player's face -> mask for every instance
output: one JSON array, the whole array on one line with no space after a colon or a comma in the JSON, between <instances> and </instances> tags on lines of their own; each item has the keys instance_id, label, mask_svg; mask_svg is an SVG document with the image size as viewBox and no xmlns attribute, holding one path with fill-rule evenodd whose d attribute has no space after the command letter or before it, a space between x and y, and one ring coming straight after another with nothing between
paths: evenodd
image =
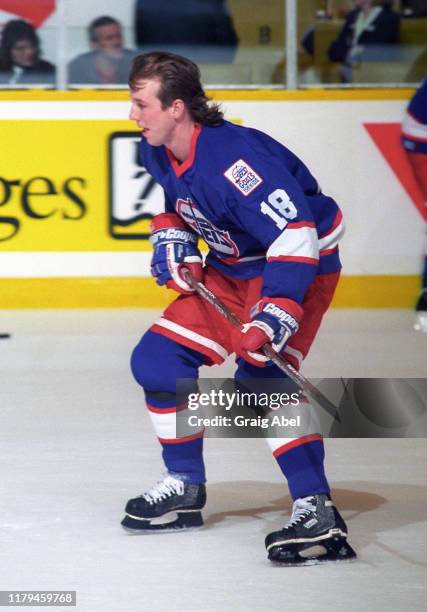
<instances>
[{"instance_id":1,"label":"player's face","mask_svg":"<svg viewBox=\"0 0 427 612\"><path fill-rule=\"evenodd\" d=\"M172 107L162 108L162 105L157 95L160 88L160 82L156 79L149 79L137 81L136 88L131 91L131 102L130 119L135 121L139 128L144 131L144 136L149 144L153 146L167 145L171 142L176 126Z\"/></svg>"}]
</instances>

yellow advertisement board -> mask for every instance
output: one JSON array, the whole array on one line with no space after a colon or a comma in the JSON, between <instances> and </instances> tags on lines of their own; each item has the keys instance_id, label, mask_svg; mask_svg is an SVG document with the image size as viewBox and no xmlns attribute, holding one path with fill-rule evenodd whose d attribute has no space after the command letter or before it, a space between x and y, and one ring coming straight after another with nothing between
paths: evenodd
<instances>
[{"instance_id":1,"label":"yellow advertisement board","mask_svg":"<svg viewBox=\"0 0 427 612\"><path fill-rule=\"evenodd\" d=\"M120 119L128 114L128 92L29 92L0 92L1 161L0 168L0 255L4 272L0 279L0 308L130 306L161 306L174 297L173 293L156 286L149 274L149 226L151 217L163 209L163 191L137 162L137 147L140 136L133 122ZM336 185L334 195L343 206L349 230L342 246L344 273L334 301L336 307L411 307L415 300L419 284L418 271L423 229L414 207L405 205L407 199L397 180L390 180L390 168L368 137L361 121L398 123L410 91L358 91L284 92L274 91L216 92L213 97L227 104L226 110L245 124L258 127L293 147L303 158L312 159L323 184ZM328 142L328 155L324 155L325 126L337 136ZM357 183L354 167L373 179ZM351 149L351 159L343 155L350 140L361 144ZM366 205L369 205L371 232L366 232ZM308 141L300 135L309 129L311 137ZM387 232L383 231L383 220L387 218Z\"/></svg>"},{"instance_id":2,"label":"yellow advertisement board","mask_svg":"<svg viewBox=\"0 0 427 612\"><path fill-rule=\"evenodd\" d=\"M148 235L150 218L162 209L164 200L162 190L138 163L137 150L139 135L130 121L92 120L33 120L1 122L2 144L0 155L0 251L120 251L149 250Z\"/></svg>"}]
</instances>

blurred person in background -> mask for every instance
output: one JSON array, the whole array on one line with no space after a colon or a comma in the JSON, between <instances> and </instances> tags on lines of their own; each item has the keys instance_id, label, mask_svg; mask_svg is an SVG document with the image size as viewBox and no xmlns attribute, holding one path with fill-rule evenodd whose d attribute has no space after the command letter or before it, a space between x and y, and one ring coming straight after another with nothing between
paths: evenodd
<instances>
[{"instance_id":1,"label":"blurred person in background","mask_svg":"<svg viewBox=\"0 0 427 612\"><path fill-rule=\"evenodd\" d=\"M140 51L162 50L167 51L172 51L182 54L199 63L229 63L233 62L238 43L238 39L226 0L163 0L136 0L135 9L135 29L136 43Z\"/></svg>"},{"instance_id":2,"label":"blurred person in background","mask_svg":"<svg viewBox=\"0 0 427 612\"><path fill-rule=\"evenodd\" d=\"M400 20L399 15L390 9L390 2L383 2L376 0L354 0L354 9L348 13L343 26L337 38L329 47L328 53L330 61L341 63L341 75L343 82L352 82L352 65L361 60L366 46L376 46L377 61L385 60L385 53L380 51L379 47L383 45L395 45L399 43ZM372 52L370 58L374 59Z\"/></svg>"},{"instance_id":3,"label":"blurred person in background","mask_svg":"<svg viewBox=\"0 0 427 612\"><path fill-rule=\"evenodd\" d=\"M127 82L130 63L136 52L123 48L122 28L119 21L109 16L101 16L90 23L88 30L92 50L76 57L69 65L69 83L104 85L123 84Z\"/></svg>"},{"instance_id":4,"label":"blurred person in background","mask_svg":"<svg viewBox=\"0 0 427 612\"><path fill-rule=\"evenodd\" d=\"M53 84L55 77L55 69L54 65L40 57L41 53L39 37L32 25L23 20L11 20L5 26L1 34L0 53L0 83L13 85L46 84Z\"/></svg>"},{"instance_id":5,"label":"blurred person in background","mask_svg":"<svg viewBox=\"0 0 427 612\"><path fill-rule=\"evenodd\" d=\"M414 176L423 196L425 205L427 207L427 74L426 77L412 98L406 110L402 125L402 145L404 148ZM415 330L427 333L427 251L425 255L421 290L418 301L416 305L416 313ZM425 210L425 219L427 219L427 208Z\"/></svg>"}]
</instances>

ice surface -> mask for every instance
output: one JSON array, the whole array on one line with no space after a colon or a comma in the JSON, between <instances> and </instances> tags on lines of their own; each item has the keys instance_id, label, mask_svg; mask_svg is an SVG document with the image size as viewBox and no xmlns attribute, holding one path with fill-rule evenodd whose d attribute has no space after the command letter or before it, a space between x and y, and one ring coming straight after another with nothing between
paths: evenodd
<instances>
[{"instance_id":1,"label":"ice surface","mask_svg":"<svg viewBox=\"0 0 427 612\"><path fill-rule=\"evenodd\" d=\"M144 536L127 535L119 526L126 500L152 485L162 470L159 448L146 413L142 393L131 377L128 366L131 349L158 312L151 310L0 311L0 332L12 333L11 339L0 339L0 440L1 444L0 515L0 590L65 589L77 590L77 610L86 612L271 611L281 610L414 611L426 610L427 558L427 444L425 439L327 439L327 468L336 501L350 528L350 540L360 557L356 563L296 568L273 567L266 559L263 541L266 533L281 526L291 505L287 489L263 440L207 439L208 503L204 512L206 527L197 532ZM412 311L336 310L330 312L303 370L306 376L426 376L427 336L412 331ZM232 375L232 361L203 374L213 376Z\"/></svg>"}]
</instances>

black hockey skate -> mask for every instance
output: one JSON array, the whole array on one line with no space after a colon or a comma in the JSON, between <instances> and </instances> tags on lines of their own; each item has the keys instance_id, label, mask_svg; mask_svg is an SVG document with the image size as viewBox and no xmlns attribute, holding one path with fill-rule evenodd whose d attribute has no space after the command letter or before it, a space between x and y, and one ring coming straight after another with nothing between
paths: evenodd
<instances>
[{"instance_id":1,"label":"black hockey skate","mask_svg":"<svg viewBox=\"0 0 427 612\"><path fill-rule=\"evenodd\" d=\"M356 558L356 553L347 542L347 526L328 495L317 495L298 499L293 504L292 517L282 530L271 533L266 537L265 543L269 559L273 562L283 565L312 565L327 561L344 561Z\"/></svg>"},{"instance_id":2,"label":"black hockey skate","mask_svg":"<svg viewBox=\"0 0 427 612\"><path fill-rule=\"evenodd\" d=\"M423 332L427 334L427 288L422 290L416 305L416 317L414 325L414 330Z\"/></svg>"},{"instance_id":3,"label":"black hockey skate","mask_svg":"<svg viewBox=\"0 0 427 612\"><path fill-rule=\"evenodd\" d=\"M193 529L201 527L203 523L201 511L206 502L206 490L204 484L188 484L168 474L161 480L154 487L145 493L128 501L125 510L126 515L121 523L124 529L133 533L146 533L175 531L182 529Z\"/></svg>"}]
</instances>

